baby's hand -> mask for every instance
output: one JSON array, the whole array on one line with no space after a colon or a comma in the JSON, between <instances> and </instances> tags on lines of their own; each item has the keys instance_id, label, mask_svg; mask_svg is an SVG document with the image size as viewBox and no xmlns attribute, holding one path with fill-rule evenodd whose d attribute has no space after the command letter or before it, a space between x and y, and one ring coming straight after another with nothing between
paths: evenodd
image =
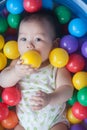
<instances>
[{"instance_id":1,"label":"baby's hand","mask_svg":"<svg viewBox=\"0 0 87 130\"><path fill-rule=\"evenodd\" d=\"M31 75L29 74L36 72L37 69L36 68L32 68L30 65L26 65L22 64L24 62L20 59L19 59L16 64L15 67L15 72L17 75L18 76L22 78L23 77L27 75Z\"/></svg>"},{"instance_id":2,"label":"baby's hand","mask_svg":"<svg viewBox=\"0 0 87 130\"><path fill-rule=\"evenodd\" d=\"M31 103L36 105L31 105L31 109L35 111L38 110L42 109L43 108L49 104L50 100L49 94L46 93L42 91L38 91L35 96L32 96L30 100L30 101L33 102Z\"/></svg>"}]
</instances>

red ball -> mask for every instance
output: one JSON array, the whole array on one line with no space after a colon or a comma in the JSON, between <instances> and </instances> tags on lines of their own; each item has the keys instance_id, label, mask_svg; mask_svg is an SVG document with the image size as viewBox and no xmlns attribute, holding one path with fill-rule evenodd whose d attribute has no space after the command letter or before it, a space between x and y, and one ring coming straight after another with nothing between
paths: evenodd
<instances>
[{"instance_id":1,"label":"red ball","mask_svg":"<svg viewBox=\"0 0 87 130\"><path fill-rule=\"evenodd\" d=\"M84 69L85 65L85 59L79 54L74 54L76 53L72 54L71 54L69 58L69 60L66 66L66 67L70 72L75 73L80 71Z\"/></svg>"},{"instance_id":2,"label":"red ball","mask_svg":"<svg viewBox=\"0 0 87 130\"><path fill-rule=\"evenodd\" d=\"M0 121L1 121L7 118L8 114L9 114L9 110L7 104L3 103L0 102Z\"/></svg>"},{"instance_id":3,"label":"red ball","mask_svg":"<svg viewBox=\"0 0 87 130\"><path fill-rule=\"evenodd\" d=\"M31 13L34 12L39 11L37 10L41 9L42 5L42 0L24 0L23 4L24 8L26 11Z\"/></svg>"},{"instance_id":4,"label":"red ball","mask_svg":"<svg viewBox=\"0 0 87 130\"><path fill-rule=\"evenodd\" d=\"M80 120L82 120L87 118L87 107L82 105L78 102L75 102L73 106L72 105L72 109L71 109L74 116Z\"/></svg>"},{"instance_id":5,"label":"red ball","mask_svg":"<svg viewBox=\"0 0 87 130\"><path fill-rule=\"evenodd\" d=\"M21 98L21 94L18 88L14 86L14 87L5 88L2 93L2 100L7 104L10 106L14 106L18 104L20 102Z\"/></svg>"}]
</instances>

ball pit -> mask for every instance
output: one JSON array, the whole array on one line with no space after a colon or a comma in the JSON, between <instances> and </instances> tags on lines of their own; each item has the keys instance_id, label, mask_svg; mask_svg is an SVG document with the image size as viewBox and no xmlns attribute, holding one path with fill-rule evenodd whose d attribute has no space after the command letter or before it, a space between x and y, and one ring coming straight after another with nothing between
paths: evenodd
<instances>
[{"instance_id":1,"label":"ball pit","mask_svg":"<svg viewBox=\"0 0 87 130\"><path fill-rule=\"evenodd\" d=\"M9 64L9 60L15 59L19 57L19 53L17 49L17 46L13 48L13 41L17 43L17 37L15 38L20 21L22 12L25 10L30 13L37 11L41 8L51 9L51 10L55 11L57 17L61 25L61 29L62 29L60 38L60 48L65 50L66 53L63 58L63 53L61 54L59 53L58 57L60 57L63 59L61 65L60 65L53 61L53 53L50 59L51 64L57 67L62 68L60 67L65 67L70 71L72 78L73 85L75 90L71 99L67 102L69 106L68 110L67 111L67 118L71 124L71 126L70 130L85 130L85 128L80 124L82 121L87 122L87 117L86 112L87 114L87 103L86 99L87 99L86 93L87 85L87 61L86 63L87 57L87 27L86 29L87 15L86 11L87 9L86 0L82 1L78 1L60 0L40 0L33 2L33 0L1 0L0 3L0 71L1 71ZM5 116L4 117L8 115L8 118L2 120L1 123L2 126L0 128L2 130L5 128L9 129L14 128L18 121L16 113L10 110L5 108L4 111L4 115L2 112L2 117ZM84 111L79 111L82 109L80 109L81 107L86 113L81 113ZM5 47L7 43L9 43L8 47ZM7 48L9 49L9 55L7 49ZM1 108L0 110L0 116L1 114ZM78 113L74 113L77 111L78 109ZM83 98L82 98L84 95L84 101ZM61 59L57 59L58 61ZM83 109L85 106L85 110ZM9 112L9 114L6 113ZM1 102L2 104L2 99ZM82 114L83 116L80 115Z\"/></svg>"}]
</instances>

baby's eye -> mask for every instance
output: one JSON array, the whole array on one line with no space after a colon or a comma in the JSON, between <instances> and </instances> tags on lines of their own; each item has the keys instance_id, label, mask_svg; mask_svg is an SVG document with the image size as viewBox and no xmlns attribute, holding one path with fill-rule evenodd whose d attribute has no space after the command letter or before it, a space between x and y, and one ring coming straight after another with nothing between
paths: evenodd
<instances>
[{"instance_id":1,"label":"baby's eye","mask_svg":"<svg viewBox=\"0 0 87 130\"><path fill-rule=\"evenodd\" d=\"M41 40L41 38L35 38L36 43L37 42L40 42Z\"/></svg>"},{"instance_id":2,"label":"baby's eye","mask_svg":"<svg viewBox=\"0 0 87 130\"><path fill-rule=\"evenodd\" d=\"M28 40L26 38L21 38L20 40L24 41Z\"/></svg>"}]
</instances>

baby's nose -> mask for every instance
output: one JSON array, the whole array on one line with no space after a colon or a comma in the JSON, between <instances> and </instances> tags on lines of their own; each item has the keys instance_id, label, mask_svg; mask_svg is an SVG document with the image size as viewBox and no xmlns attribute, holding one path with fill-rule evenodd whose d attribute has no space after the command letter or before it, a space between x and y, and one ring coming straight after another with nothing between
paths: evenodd
<instances>
[{"instance_id":1,"label":"baby's nose","mask_svg":"<svg viewBox=\"0 0 87 130\"><path fill-rule=\"evenodd\" d=\"M33 43L32 42L28 42L27 44L27 48L32 49L36 48L35 47Z\"/></svg>"}]
</instances>

